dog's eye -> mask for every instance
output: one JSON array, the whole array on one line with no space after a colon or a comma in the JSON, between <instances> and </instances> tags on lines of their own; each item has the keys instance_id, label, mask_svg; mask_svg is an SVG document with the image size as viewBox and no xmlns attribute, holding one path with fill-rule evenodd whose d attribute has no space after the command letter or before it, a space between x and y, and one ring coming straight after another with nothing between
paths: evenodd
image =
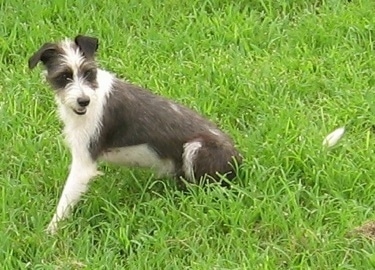
<instances>
[{"instance_id":1,"label":"dog's eye","mask_svg":"<svg viewBox=\"0 0 375 270\"><path fill-rule=\"evenodd\" d=\"M95 70L91 69L87 70L84 73L84 78L85 78L89 81L91 81L95 79Z\"/></svg>"},{"instance_id":2,"label":"dog's eye","mask_svg":"<svg viewBox=\"0 0 375 270\"><path fill-rule=\"evenodd\" d=\"M58 78L62 81L67 81L72 80L72 74L69 72L66 72L62 73L59 77L61 78Z\"/></svg>"},{"instance_id":3,"label":"dog's eye","mask_svg":"<svg viewBox=\"0 0 375 270\"><path fill-rule=\"evenodd\" d=\"M73 75L72 73L67 71L67 72L60 73L60 74L53 78L51 78L51 81L56 88L63 88L73 79Z\"/></svg>"}]
</instances>

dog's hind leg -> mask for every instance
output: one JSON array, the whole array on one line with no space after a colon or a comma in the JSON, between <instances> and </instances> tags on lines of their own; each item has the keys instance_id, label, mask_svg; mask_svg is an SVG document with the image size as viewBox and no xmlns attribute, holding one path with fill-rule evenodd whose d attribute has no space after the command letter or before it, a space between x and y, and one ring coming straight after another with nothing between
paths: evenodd
<instances>
[{"instance_id":1,"label":"dog's hind leg","mask_svg":"<svg viewBox=\"0 0 375 270\"><path fill-rule=\"evenodd\" d=\"M91 179L98 174L96 167L96 163L92 161L90 157L84 158L82 156L76 157L73 154L73 159L69 175L66 182L59 200L56 211L52 219L47 228L47 232L51 234L56 233L58 226L58 222L66 218L70 213L71 208L78 202L82 194L86 192L88 188L88 185Z\"/></svg>"},{"instance_id":2,"label":"dog's hind leg","mask_svg":"<svg viewBox=\"0 0 375 270\"><path fill-rule=\"evenodd\" d=\"M195 183L205 180L207 182L219 182L226 187L227 183L220 180L222 180L220 175L225 176L226 179L230 181L236 176L236 165L238 165L242 162L242 158L235 148L231 144L226 141L209 134L202 134L184 144L183 159L183 170L186 180Z\"/></svg>"}]
</instances>

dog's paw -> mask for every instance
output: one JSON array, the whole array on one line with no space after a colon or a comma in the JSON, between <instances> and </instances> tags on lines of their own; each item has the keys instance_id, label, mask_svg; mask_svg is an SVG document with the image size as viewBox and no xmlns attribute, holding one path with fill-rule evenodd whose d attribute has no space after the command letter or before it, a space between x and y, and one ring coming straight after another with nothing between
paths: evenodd
<instances>
[{"instance_id":1,"label":"dog's paw","mask_svg":"<svg viewBox=\"0 0 375 270\"><path fill-rule=\"evenodd\" d=\"M46 233L50 235L54 235L56 234L58 229L57 224L56 222L52 221L51 221L47 227L45 231L46 231Z\"/></svg>"}]
</instances>

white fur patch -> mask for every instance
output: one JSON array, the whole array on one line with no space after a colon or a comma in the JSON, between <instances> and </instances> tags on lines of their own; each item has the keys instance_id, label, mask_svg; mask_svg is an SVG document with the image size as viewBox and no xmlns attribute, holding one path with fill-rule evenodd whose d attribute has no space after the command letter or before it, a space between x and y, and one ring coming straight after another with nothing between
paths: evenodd
<instances>
[{"instance_id":1,"label":"white fur patch","mask_svg":"<svg viewBox=\"0 0 375 270\"><path fill-rule=\"evenodd\" d=\"M219 136L222 134L218 133L220 132L214 129L209 129L209 131L214 135Z\"/></svg>"},{"instance_id":2,"label":"white fur patch","mask_svg":"<svg viewBox=\"0 0 375 270\"><path fill-rule=\"evenodd\" d=\"M106 104L108 96L112 88L113 79L113 75L108 72L98 69L97 74L97 80L99 88L96 90L89 89L88 95L90 98L90 102L85 115L77 115L70 106L65 104L57 97L56 100L59 106L59 113L61 118L65 125L64 130L64 134L67 141L72 150L80 150L84 153L76 153L79 155L83 154L88 155L87 147L87 143L99 133L103 116L103 109ZM72 98L75 103L77 98Z\"/></svg>"},{"instance_id":3,"label":"white fur patch","mask_svg":"<svg viewBox=\"0 0 375 270\"><path fill-rule=\"evenodd\" d=\"M74 76L78 73L79 68L82 64L84 62L84 58L81 52L80 51L72 41L68 39L60 43L60 45L64 52L63 57L64 61L63 65L64 64L68 66L72 69Z\"/></svg>"},{"instance_id":4,"label":"white fur patch","mask_svg":"<svg viewBox=\"0 0 375 270\"><path fill-rule=\"evenodd\" d=\"M197 141L192 141L194 142L189 142L184 144L183 161L183 170L185 174L185 175L188 179L186 180L194 181L194 161L198 151L202 146L202 143Z\"/></svg>"},{"instance_id":5,"label":"white fur patch","mask_svg":"<svg viewBox=\"0 0 375 270\"><path fill-rule=\"evenodd\" d=\"M156 152L149 147L145 144L138 145L118 148L111 149L100 158L106 162L133 167L138 167L151 168L157 171L159 176L168 175L172 174L175 168L173 162L170 160L164 160L159 157Z\"/></svg>"},{"instance_id":6,"label":"white fur patch","mask_svg":"<svg viewBox=\"0 0 375 270\"><path fill-rule=\"evenodd\" d=\"M176 104L172 103L169 104L173 111L174 110L176 112L180 114L182 114L181 110L180 109Z\"/></svg>"}]
</instances>

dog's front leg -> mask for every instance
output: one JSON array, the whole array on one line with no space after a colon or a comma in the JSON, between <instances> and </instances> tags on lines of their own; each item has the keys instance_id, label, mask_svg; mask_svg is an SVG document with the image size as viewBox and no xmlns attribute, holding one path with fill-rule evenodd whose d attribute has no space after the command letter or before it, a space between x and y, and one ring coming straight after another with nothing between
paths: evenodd
<instances>
[{"instance_id":1,"label":"dog's front leg","mask_svg":"<svg viewBox=\"0 0 375 270\"><path fill-rule=\"evenodd\" d=\"M62 193L58 203L56 211L51 221L48 226L47 231L48 233L53 234L57 232L58 222L66 218L69 214L71 209L79 200L82 194L86 192L88 188L88 184L93 177L98 174L96 167L96 163L89 158L75 158L73 155L73 160L70 171L69 175L66 182Z\"/></svg>"}]
</instances>

